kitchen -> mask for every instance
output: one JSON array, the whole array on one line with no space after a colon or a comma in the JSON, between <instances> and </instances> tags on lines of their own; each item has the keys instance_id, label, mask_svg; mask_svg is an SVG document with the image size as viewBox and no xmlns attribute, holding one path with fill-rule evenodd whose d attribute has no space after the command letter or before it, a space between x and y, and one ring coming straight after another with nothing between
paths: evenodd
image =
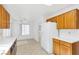
<instances>
[{"instance_id":1,"label":"kitchen","mask_svg":"<svg viewBox=\"0 0 79 59\"><path fill-rule=\"evenodd\" d=\"M1 16L0 25L0 54L3 55L20 55L18 54L23 55L44 55L42 54L49 55L79 55L78 46L79 48L79 24L78 26L79 22L78 19L79 9L78 11L79 5L77 4L55 4L51 6L46 5L42 4L2 4L4 5L0 5L0 13L1 11L0 16ZM31 43L35 44L36 45L33 45L37 47L33 47ZM36 41L37 44L33 43L33 41ZM31 41L30 45L29 43L28 45L29 41ZM27 45L28 47L25 46ZM23 46L24 44L24 48ZM22 47L19 47L20 46Z\"/></svg>"}]
</instances>

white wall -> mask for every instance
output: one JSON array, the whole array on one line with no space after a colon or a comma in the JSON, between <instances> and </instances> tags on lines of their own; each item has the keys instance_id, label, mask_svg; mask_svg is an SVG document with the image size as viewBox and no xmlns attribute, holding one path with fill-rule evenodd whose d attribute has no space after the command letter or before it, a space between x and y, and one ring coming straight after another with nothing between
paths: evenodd
<instances>
[{"instance_id":1,"label":"white wall","mask_svg":"<svg viewBox=\"0 0 79 59\"><path fill-rule=\"evenodd\" d=\"M33 22L33 38L37 41L39 42L40 40L41 33L40 32L41 30L39 28L41 24L45 22L45 20L43 16L41 16L36 18L35 18Z\"/></svg>"},{"instance_id":2,"label":"white wall","mask_svg":"<svg viewBox=\"0 0 79 59\"><path fill-rule=\"evenodd\" d=\"M20 33L18 40L19 39L33 39L33 24L30 20L30 22L25 20L22 20L19 25L20 27L19 31ZM25 36L22 36L21 33L21 24L25 24L30 25L30 34Z\"/></svg>"},{"instance_id":3,"label":"white wall","mask_svg":"<svg viewBox=\"0 0 79 59\"><path fill-rule=\"evenodd\" d=\"M11 18L12 22L11 20L11 31L12 29L11 33L12 31L12 36L14 36L18 37L20 33L19 29L20 29L19 25L20 23L17 19L13 18Z\"/></svg>"}]
</instances>

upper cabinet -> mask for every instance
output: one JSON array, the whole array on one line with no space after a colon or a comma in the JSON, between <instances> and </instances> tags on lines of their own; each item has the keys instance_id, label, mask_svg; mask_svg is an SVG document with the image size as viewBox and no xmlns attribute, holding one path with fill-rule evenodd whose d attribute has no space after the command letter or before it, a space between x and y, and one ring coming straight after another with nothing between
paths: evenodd
<instances>
[{"instance_id":1,"label":"upper cabinet","mask_svg":"<svg viewBox=\"0 0 79 59\"><path fill-rule=\"evenodd\" d=\"M0 29L6 29L10 27L10 16L8 12L6 10L1 4L0 6Z\"/></svg>"},{"instance_id":2,"label":"upper cabinet","mask_svg":"<svg viewBox=\"0 0 79 59\"><path fill-rule=\"evenodd\" d=\"M74 9L74 10L69 11L60 15L50 18L50 21L48 18L47 22L57 22L57 28L60 29L79 29L79 10L78 9Z\"/></svg>"},{"instance_id":3,"label":"upper cabinet","mask_svg":"<svg viewBox=\"0 0 79 59\"><path fill-rule=\"evenodd\" d=\"M64 27L62 28L69 29L74 29L78 28L76 24L77 22L76 23L77 19L77 11L79 10L75 9L73 10L72 10L68 12L63 14L64 15L63 19ZM78 23L79 23L79 22L78 21Z\"/></svg>"},{"instance_id":4,"label":"upper cabinet","mask_svg":"<svg viewBox=\"0 0 79 59\"><path fill-rule=\"evenodd\" d=\"M63 28L64 27L63 16L62 14L62 16L60 15L56 17L57 19L56 18L57 26L58 30L59 28Z\"/></svg>"},{"instance_id":5,"label":"upper cabinet","mask_svg":"<svg viewBox=\"0 0 79 59\"><path fill-rule=\"evenodd\" d=\"M47 22L56 22L57 17L54 17L49 19L48 18Z\"/></svg>"}]
</instances>

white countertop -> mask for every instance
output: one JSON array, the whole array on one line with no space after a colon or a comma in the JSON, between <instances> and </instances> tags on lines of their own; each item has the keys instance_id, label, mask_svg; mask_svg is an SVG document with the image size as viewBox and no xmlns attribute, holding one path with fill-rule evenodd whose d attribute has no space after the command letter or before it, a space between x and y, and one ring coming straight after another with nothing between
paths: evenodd
<instances>
[{"instance_id":1,"label":"white countertop","mask_svg":"<svg viewBox=\"0 0 79 59\"><path fill-rule=\"evenodd\" d=\"M78 42L79 40L79 35L61 35L58 37L54 37L57 39L64 41L71 43Z\"/></svg>"},{"instance_id":2,"label":"white countertop","mask_svg":"<svg viewBox=\"0 0 79 59\"><path fill-rule=\"evenodd\" d=\"M8 37L4 38L0 38L0 55L5 55L9 50L13 44L16 39L15 37Z\"/></svg>"}]
</instances>

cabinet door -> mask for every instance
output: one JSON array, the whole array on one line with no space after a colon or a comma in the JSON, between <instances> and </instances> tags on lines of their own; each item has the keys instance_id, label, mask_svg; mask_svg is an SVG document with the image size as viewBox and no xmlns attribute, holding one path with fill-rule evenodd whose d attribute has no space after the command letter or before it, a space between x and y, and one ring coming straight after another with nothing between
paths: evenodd
<instances>
[{"instance_id":1,"label":"cabinet door","mask_svg":"<svg viewBox=\"0 0 79 59\"><path fill-rule=\"evenodd\" d=\"M60 55L72 55L72 52L71 47L66 46L62 44L60 44Z\"/></svg>"},{"instance_id":2,"label":"cabinet door","mask_svg":"<svg viewBox=\"0 0 79 59\"><path fill-rule=\"evenodd\" d=\"M53 22L57 22L57 16L55 17L53 17L52 20Z\"/></svg>"},{"instance_id":3,"label":"cabinet door","mask_svg":"<svg viewBox=\"0 0 79 59\"><path fill-rule=\"evenodd\" d=\"M59 29L63 29L63 15L59 15L58 17L57 15L57 28Z\"/></svg>"},{"instance_id":4,"label":"cabinet door","mask_svg":"<svg viewBox=\"0 0 79 59\"><path fill-rule=\"evenodd\" d=\"M10 16L8 12L6 18L7 19L6 23L6 27L9 28L10 26Z\"/></svg>"},{"instance_id":5,"label":"cabinet door","mask_svg":"<svg viewBox=\"0 0 79 59\"><path fill-rule=\"evenodd\" d=\"M64 28L67 29L75 29L76 27L76 12L77 11L73 10L71 11L70 11L64 14L64 24L65 24Z\"/></svg>"},{"instance_id":6,"label":"cabinet door","mask_svg":"<svg viewBox=\"0 0 79 59\"><path fill-rule=\"evenodd\" d=\"M61 41L60 42L60 55L71 55L72 53L72 44L67 42Z\"/></svg>"},{"instance_id":7,"label":"cabinet door","mask_svg":"<svg viewBox=\"0 0 79 59\"><path fill-rule=\"evenodd\" d=\"M2 5L0 5L0 29L2 26Z\"/></svg>"},{"instance_id":8,"label":"cabinet door","mask_svg":"<svg viewBox=\"0 0 79 59\"><path fill-rule=\"evenodd\" d=\"M55 42L57 41L53 39L53 52L54 54L59 55L60 53L59 42Z\"/></svg>"},{"instance_id":9,"label":"cabinet door","mask_svg":"<svg viewBox=\"0 0 79 59\"><path fill-rule=\"evenodd\" d=\"M6 28L6 21L7 23L6 16L6 12L4 8L2 8L2 28Z\"/></svg>"},{"instance_id":10,"label":"cabinet door","mask_svg":"<svg viewBox=\"0 0 79 59\"><path fill-rule=\"evenodd\" d=\"M10 24L9 22L10 22L9 14L7 12L3 6L1 4L1 16L2 14L1 18L0 22L1 20L0 24L0 28L4 29L5 28L9 28Z\"/></svg>"},{"instance_id":11,"label":"cabinet door","mask_svg":"<svg viewBox=\"0 0 79 59\"><path fill-rule=\"evenodd\" d=\"M53 18L56 23L58 20L57 21L58 17L59 16L56 16Z\"/></svg>"},{"instance_id":12,"label":"cabinet door","mask_svg":"<svg viewBox=\"0 0 79 59\"><path fill-rule=\"evenodd\" d=\"M77 18L76 23L76 28L79 29L79 10L77 10L76 15L77 13L77 17L76 20Z\"/></svg>"}]
</instances>

